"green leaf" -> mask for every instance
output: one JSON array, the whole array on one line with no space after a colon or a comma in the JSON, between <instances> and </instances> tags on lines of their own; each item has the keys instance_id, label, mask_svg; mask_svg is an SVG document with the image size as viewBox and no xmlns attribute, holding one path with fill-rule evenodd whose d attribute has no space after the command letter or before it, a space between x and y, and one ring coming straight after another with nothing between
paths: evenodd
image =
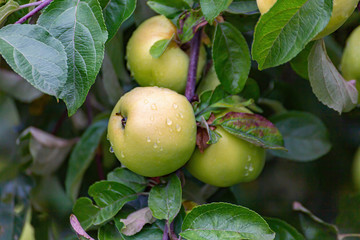
<instances>
[{"instance_id":1,"label":"green leaf","mask_svg":"<svg viewBox=\"0 0 360 240\"><path fill-rule=\"evenodd\" d=\"M16 239L20 239L20 235L22 231L25 222L25 218L29 208L30 208L30 192L34 184L30 178L20 174L17 178L10 181L0 182L0 213L1 239L8 240Z\"/></svg>"},{"instance_id":2,"label":"green leaf","mask_svg":"<svg viewBox=\"0 0 360 240\"><path fill-rule=\"evenodd\" d=\"M90 199L86 197L80 197L75 203L73 209L73 211L81 225L85 230L92 226L100 212L100 208L94 205Z\"/></svg>"},{"instance_id":3,"label":"green leaf","mask_svg":"<svg viewBox=\"0 0 360 240\"><path fill-rule=\"evenodd\" d=\"M294 227L283 221L279 219L273 218L265 218L271 229L276 233L275 240L305 240L304 236L301 235Z\"/></svg>"},{"instance_id":4,"label":"green leaf","mask_svg":"<svg viewBox=\"0 0 360 240\"><path fill-rule=\"evenodd\" d=\"M34 25L9 25L0 29L0 53L14 71L24 78L36 88L45 93L63 99L67 76L66 54L63 46L61 42L53 37L47 30L40 26Z\"/></svg>"},{"instance_id":5,"label":"green leaf","mask_svg":"<svg viewBox=\"0 0 360 240\"><path fill-rule=\"evenodd\" d=\"M244 87L250 71L251 63L250 54L248 46L245 39L240 32L232 24L225 22L223 23L219 23L216 28L215 33L213 45L213 57L216 73L221 83L225 90L232 94L236 94L240 92Z\"/></svg>"},{"instance_id":6,"label":"green leaf","mask_svg":"<svg viewBox=\"0 0 360 240\"><path fill-rule=\"evenodd\" d=\"M335 225L333 225L326 223L317 217L312 214L309 210L303 207L300 203L296 202L293 204L293 208L298 214L301 228L306 240L317 240L321 239L332 240L337 240L338 238L338 231Z\"/></svg>"},{"instance_id":7,"label":"green leaf","mask_svg":"<svg viewBox=\"0 0 360 240\"><path fill-rule=\"evenodd\" d=\"M273 116L270 119L277 127L284 137L284 145L288 152L276 151L270 151L273 155L284 158L300 161L309 161L317 159L329 152L331 148L331 144L329 140L329 135L326 127L319 118L309 113L296 111L290 111Z\"/></svg>"},{"instance_id":8,"label":"green leaf","mask_svg":"<svg viewBox=\"0 0 360 240\"><path fill-rule=\"evenodd\" d=\"M200 3L201 9L204 15L206 20L211 24L212 24L214 20L220 13L228 8L232 1L233 0L200 0Z\"/></svg>"},{"instance_id":9,"label":"green leaf","mask_svg":"<svg viewBox=\"0 0 360 240\"><path fill-rule=\"evenodd\" d=\"M234 0L226 10L226 12L228 12L234 14L246 14L252 12L258 12L258 8L255 0Z\"/></svg>"},{"instance_id":10,"label":"green leaf","mask_svg":"<svg viewBox=\"0 0 360 240\"><path fill-rule=\"evenodd\" d=\"M10 0L6 2L6 4L0 7L0 24L4 22L9 15L14 12L18 9L19 5L18 3L12 0Z\"/></svg>"},{"instance_id":11,"label":"green leaf","mask_svg":"<svg viewBox=\"0 0 360 240\"><path fill-rule=\"evenodd\" d=\"M105 222L115 216L127 202L131 201L136 200L137 196L135 192L131 189L124 185L117 182L105 181L100 181L90 186L88 193L94 200L98 206L99 206L100 210L92 224L97 225L101 224Z\"/></svg>"},{"instance_id":12,"label":"green leaf","mask_svg":"<svg viewBox=\"0 0 360 240\"><path fill-rule=\"evenodd\" d=\"M195 31L194 31L198 25L204 21L203 16L201 11L195 10L191 10L187 13L189 14L184 14L178 19L177 24L177 28L182 30L178 32L178 36L181 43L185 43L191 40L194 36Z\"/></svg>"},{"instance_id":13,"label":"green leaf","mask_svg":"<svg viewBox=\"0 0 360 240\"><path fill-rule=\"evenodd\" d=\"M132 189L136 192L139 192L144 191L147 184L146 178L137 174L136 174L129 170L124 168L116 168L116 169L109 173L107 177L107 180L121 183Z\"/></svg>"},{"instance_id":14,"label":"green leaf","mask_svg":"<svg viewBox=\"0 0 360 240\"><path fill-rule=\"evenodd\" d=\"M122 240L124 239L116 228L113 224L107 224L103 226L102 225L98 232L98 239L101 240Z\"/></svg>"},{"instance_id":15,"label":"green leaf","mask_svg":"<svg viewBox=\"0 0 360 240\"><path fill-rule=\"evenodd\" d=\"M66 158L72 147L76 143L76 139L68 140L59 138L41 130L37 128L33 127L29 127L22 132L18 139L18 143L22 144L28 148L31 155L32 160L32 164L29 168L30 171L38 175L49 175L56 171L59 168Z\"/></svg>"},{"instance_id":16,"label":"green leaf","mask_svg":"<svg viewBox=\"0 0 360 240\"><path fill-rule=\"evenodd\" d=\"M189 8L189 5L182 0L171 0L173 1L165 0L149 0L151 1L147 1L148 6L153 10L158 13L158 14L163 15L170 19L172 19L177 16L185 9Z\"/></svg>"},{"instance_id":17,"label":"green leaf","mask_svg":"<svg viewBox=\"0 0 360 240\"><path fill-rule=\"evenodd\" d=\"M84 102L90 88L93 84L98 73L101 67L104 55L104 46L107 39L107 32L102 14L102 10L97 0L54 0L44 11L40 16L38 20L38 24L44 27L56 38L64 45L68 60L67 62L68 72L66 83L62 86L60 98L64 100L67 106L69 115L73 115L76 111ZM34 46L30 46L34 49Z\"/></svg>"},{"instance_id":18,"label":"green leaf","mask_svg":"<svg viewBox=\"0 0 360 240\"><path fill-rule=\"evenodd\" d=\"M341 75L331 61L327 54L324 42L323 40L318 40L314 45L309 55L308 62L309 78L312 89L314 93L320 102L340 113L349 111L356 107L358 99L358 92L355 86L355 81L346 81Z\"/></svg>"},{"instance_id":19,"label":"green leaf","mask_svg":"<svg viewBox=\"0 0 360 240\"><path fill-rule=\"evenodd\" d=\"M169 45L170 43L173 39L174 35L169 39L166 39L160 40L156 42L152 45L150 49L150 53L152 57L157 59L158 58L163 54Z\"/></svg>"},{"instance_id":20,"label":"green leaf","mask_svg":"<svg viewBox=\"0 0 360 240\"><path fill-rule=\"evenodd\" d=\"M297 56L290 61L291 66L294 71L300 76L303 78L308 80L309 79L308 66L308 57L312 48L314 44L314 42L311 42L307 45L306 45L305 49L300 52Z\"/></svg>"},{"instance_id":21,"label":"green leaf","mask_svg":"<svg viewBox=\"0 0 360 240\"><path fill-rule=\"evenodd\" d=\"M293 0L291 1L277 1L271 9L261 17L255 29L252 51L253 59L257 61L260 70L280 65L287 62L293 58L320 32L325 28L330 19L332 11L332 0Z\"/></svg>"},{"instance_id":22,"label":"green leaf","mask_svg":"<svg viewBox=\"0 0 360 240\"><path fill-rule=\"evenodd\" d=\"M1 161L5 162L4 159L11 158L15 152L16 146L16 140L18 136L18 132L14 129L20 124L20 116L18 111L14 100L7 96L0 93L0 117L1 121L0 128L0 157ZM5 175L2 171L4 169L0 168L0 176ZM11 163L13 160L8 159Z\"/></svg>"},{"instance_id":23,"label":"green leaf","mask_svg":"<svg viewBox=\"0 0 360 240\"><path fill-rule=\"evenodd\" d=\"M240 239L263 240L271 240L275 238L275 233L270 228L264 219L259 215L253 211L244 207L239 206L226 203L213 203L196 207L186 216L183 223L181 236L189 240L205 240L209 239L216 240Z\"/></svg>"},{"instance_id":24,"label":"green leaf","mask_svg":"<svg viewBox=\"0 0 360 240\"><path fill-rule=\"evenodd\" d=\"M234 135L238 137L256 145L264 148L271 149L286 150L283 146L283 138L281 134L274 124L273 124L268 120L260 115L248 113L238 112L229 112L222 117L215 120L212 125L218 125L222 126L225 130Z\"/></svg>"},{"instance_id":25,"label":"green leaf","mask_svg":"<svg viewBox=\"0 0 360 240\"><path fill-rule=\"evenodd\" d=\"M69 160L66 179L65 181L66 191L68 195L73 201L76 199L83 176L86 170L90 164L95 154L97 148L102 136L107 128L107 120L102 120L91 125L84 133L72 152Z\"/></svg>"},{"instance_id":26,"label":"green leaf","mask_svg":"<svg viewBox=\"0 0 360 240\"><path fill-rule=\"evenodd\" d=\"M119 82L119 80L114 67L109 56L106 53L103 61L101 79L100 83L101 83L103 88L100 90L104 95L105 93L108 100L108 102L112 105L110 106L114 106L123 94L123 90Z\"/></svg>"},{"instance_id":27,"label":"green leaf","mask_svg":"<svg viewBox=\"0 0 360 240\"><path fill-rule=\"evenodd\" d=\"M20 101L27 103L29 103L38 98L42 95L42 93L31 85L24 79L14 72L3 69L0 69L0 90L5 92L14 98Z\"/></svg>"},{"instance_id":28,"label":"green leaf","mask_svg":"<svg viewBox=\"0 0 360 240\"><path fill-rule=\"evenodd\" d=\"M112 39L120 27L122 23L130 17L133 13L136 7L136 0L111 0L105 7L103 10L104 19L105 21L106 27L108 31L108 41Z\"/></svg>"},{"instance_id":29,"label":"green leaf","mask_svg":"<svg viewBox=\"0 0 360 240\"><path fill-rule=\"evenodd\" d=\"M168 181L166 185L158 185L152 188L149 195L148 204L152 212L154 217L158 219L166 219L170 223L172 222L180 210L181 206L182 198L182 192L181 183L178 177L174 174L170 176Z\"/></svg>"},{"instance_id":30,"label":"green leaf","mask_svg":"<svg viewBox=\"0 0 360 240\"><path fill-rule=\"evenodd\" d=\"M142 231L132 236L130 236L122 235L123 239L126 240L153 240L162 239L163 235L163 230L153 224L153 225L150 226L146 225L142 230Z\"/></svg>"},{"instance_id":31,"label":"green leaf","mask_svg":"<svg viewBox=\"0 0 360 240\"><path fill-rule=\"evenodd\" d=\"M336 225L338 226L342 233L358 233L360 228L360 193L355 193L357 194L348 194L341 197L339 204L339 211L338 215L336 219Z\"/></svg>"}]
</instances>

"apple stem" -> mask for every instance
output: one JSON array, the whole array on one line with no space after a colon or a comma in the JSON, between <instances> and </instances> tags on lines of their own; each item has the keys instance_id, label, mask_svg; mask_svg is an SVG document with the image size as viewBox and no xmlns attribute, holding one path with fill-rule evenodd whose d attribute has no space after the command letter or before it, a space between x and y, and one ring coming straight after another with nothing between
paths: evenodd
<instances>
[{"instance_id":1,"label":"apple stem","mask_svg":"<svg viewBox=\"0 0 360 240\"><path fill-rule=\"evenodd\" d=\"M54 0L44 0L43 2L27 14L23 17L18 20L18 21L14 23L16 24L21 24L23 23L40 11L51 3Z\"/></svg>"},{"instance_id":2,"label":"apple stem","mask_svg":"<svg viewBox=\"0 0 360 240\"><path fill-rule=\"evenodd\" d=\"M196 82L197 74L197 69L198 65L200 48L201 42L201 37L202 29L200 28L195 34L192 40L191 39L190 58L188 74L187 83L185 93L186 98L191 102L194 101L195 95Z\"/></svg>"}]
</instances>

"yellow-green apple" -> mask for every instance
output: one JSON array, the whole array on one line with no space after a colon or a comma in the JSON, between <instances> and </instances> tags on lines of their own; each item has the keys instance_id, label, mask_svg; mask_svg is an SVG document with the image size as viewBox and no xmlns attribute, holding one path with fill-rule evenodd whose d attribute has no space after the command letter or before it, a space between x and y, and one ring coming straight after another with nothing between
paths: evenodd
<instances>
[{"instance_id":1,"label":"yellow-green apple","mask_svg":"<svg viewBox=\"0 0 360 240\"><path fill-rule=\"evenodd\" d=\"M139 84L141 86L157 86L171 89L180 93L184 92L186 85L189 62L189 57L187 53L181 49L179 45L175 41L171 41L164 53L159 58L155 58L150 54L150 50L154 43L160 40L170 39L177 34L176 26L168 19L164 16L159 15L148 19L137 28L132 35L127 45L127 51L126 55L127 59L127 65L132 75ZM206 61L206 55L205 48L201 45L197 72L197 76L199 79Z\"/></svg>"},{"instance_id":2,"label":"yellow-green apple","mask_svg":"<svg viewBox=\"0 0 360 240\"><path fill-rule=\"evenodd\" d=\"M341 68L343 76L346 80L356 80L356 87L360 92L360 26L353 31L347 41L342 58L341 64ZM359 96L358 103L360 103L360 93Z\"/></svg>"},{"instance_id":3,"label":"yellow-green apple","mask_svg":"<svg viewBox=\"0 0 360 240\"><path fill-rule=\"evenodd\" d=\"M220 82L216 74L214 67L212 67L206 75L200 82L198 86L196 91L198 95L199 95L204 92L210 90L214 90L219 84L220 86Z\"/></svg>"},{"instance_id":4,"label":"yellow-green apple","mask_svg":"<svg viewBox=\"0 0 360 240\"><path fill-rule=\"evenodd\" d=\"M191 105L185 97L169 89L156 87L139 87L132 90L121 97L112 112L109 120L108 131L108 138L115 154L122 164L134 172L141 175L149 177L163 176L172 172L183 166L189 159L194 151L196 140L196 123L194 113Z\"/></svg>"},{"instance_id":5,"label":"yellow-green apple","mask_svg":"<svg viewBox=\"0 0 360 240\"><path fill-rule=\"evenodd\" d=\"M186 167L193 176L205 183L220 187L228 187L241 182L248 182L256 179L263 169L265 161L265 151L263 148L256 146L229 133L221 127L217 127L216 131L222 136L217 143L213 144L207 148L206 148L202 154L197 148L186 166Z\"/></svg>"},{"instance_id":6,"label":"yellow-green apple","mask_svg":"<svg viewBox=\"0 0 360 240\"><path fill-rule=\"evenodd\" d=\"M335 31L344 24L344 23L350 16L353 12L357 5L359 1L360 0L333 0L333 8L331 18L328 24L327 25L314 39L319 39L330 34ZM274 5L277 0L257 0L257 4L260 12L264 14Z\"/></svg>"}]
</instances>

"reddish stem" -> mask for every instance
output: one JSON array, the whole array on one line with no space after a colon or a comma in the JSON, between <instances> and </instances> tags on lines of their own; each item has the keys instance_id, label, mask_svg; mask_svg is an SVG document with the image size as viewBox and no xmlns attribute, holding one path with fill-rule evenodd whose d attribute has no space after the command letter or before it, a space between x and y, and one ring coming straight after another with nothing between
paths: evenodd
<instances>
[{"instance_id":1,"label":"reddish stem","mask_svg":"<svg viewBox=\"0 0 360 240\"><path fill-rule=\"evenodd\" d=\"M100 180L105 180L105 176L102 164L102 147L100 144L96 152L95 159L97 167L98 176Z\"/></svg>"},{"instance_id":2,"label":"reddish stem","mask_svg":"<svg viewBox=\"0 0 360 240\"><path fill-rule=\"evenodd\" d=\"M33 16L38 12L40 11L51 3L54 0L44 0L43 2L27 14L23 17L18 20L18 21L14 23L17 24L21 24L23 23Z\"/></svg>"},{"instance_id":3,"label":"reddish stem","mask_svg":"<svg viewBox=\"0 0 360 240\"><path fill-rule=\"evenodd\" d=\"M56 134L63 124L64 122L67 118L67 111L65 108L65 110L60 117L56 123L56 124L53 129L51 133L54 135L56 135Z\"/></svg>"},{"instance_id":4,"label":"reddish stem","mask_svg":"<svg viewBox=\"0 0 360 240\"><path fill-rule=\"evenodd\" d=\"M164 229L162 240L169 240L168 226L169 225L165 224Z\"/></svg>"},{"instance_id":5,"label":"reddish stem","mask_svg":"<svg viewBox=\"0 0 360 240\"><path fill-rule=\"evenodd\" d=\"M201 29L199 29L195 34L192 40L191 39L190 59L189 66L187 83L185 93L186 98L191 102L194 100L195 96L196 81L197 75L197 68L198 64L199 56L201 41Z\"/></svg>"},{"instance_id":6,"label":"reddish stem","mask_svg":"<svg viewBox=\"0 0 360 240\"><path fill-rule=\"evenodd\" d=\"M19 6L18 9L22 9L26 8L40 5L43 1L36 1L38 2L34 2L22 5Z\"/></svg>"}]
</instances>

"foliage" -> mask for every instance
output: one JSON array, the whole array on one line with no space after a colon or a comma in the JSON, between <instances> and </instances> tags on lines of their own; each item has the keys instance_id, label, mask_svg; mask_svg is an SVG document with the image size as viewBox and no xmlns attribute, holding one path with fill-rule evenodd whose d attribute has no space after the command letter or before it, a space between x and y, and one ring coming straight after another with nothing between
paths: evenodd
<instances>
[{"instance_id":1,"label":"foliage","mask_svg":"<svg viewBox=\"0 0 360 240\"><path fill-rule=\"evenodd\" d=\"M334 0L280 0L266 13L260 16L255 0L46 0L37 2L26 0L0 0L0 239L77 239L126 239L186 239L191 240L212 239L289 240L342 239L359 236L360 208L359 194L354 191L350 177L353 151L360 145L358 97L355 81L360 79L344 79L338 65L348 35L358 25L360 18L356 11L338 31L324 39L313 40L329 23ZM110 112L121 95L138 85L126 68L125 53L126 43L137 26L147 18L157 14L165 15L178 29L171 38L157 41L150 47L149 56L159 60L174 42L190 56L189 67L194 66L196 39L205 45L207 52L207 63L201 79L214 67L217 86L190 99L197 122L197 147L202 151L219 141L221 135L215 128L220 127L235 136L267 150L267 162L262 176L250 183L243 183L227 188L219 188L200 182L183 168L165 176L147 178L134 173L118 162L105 135ZM321 220L298 202L302 202L326 220ZM195 86L186 89L195 92Z\"/></svg>"}]
</instances>

